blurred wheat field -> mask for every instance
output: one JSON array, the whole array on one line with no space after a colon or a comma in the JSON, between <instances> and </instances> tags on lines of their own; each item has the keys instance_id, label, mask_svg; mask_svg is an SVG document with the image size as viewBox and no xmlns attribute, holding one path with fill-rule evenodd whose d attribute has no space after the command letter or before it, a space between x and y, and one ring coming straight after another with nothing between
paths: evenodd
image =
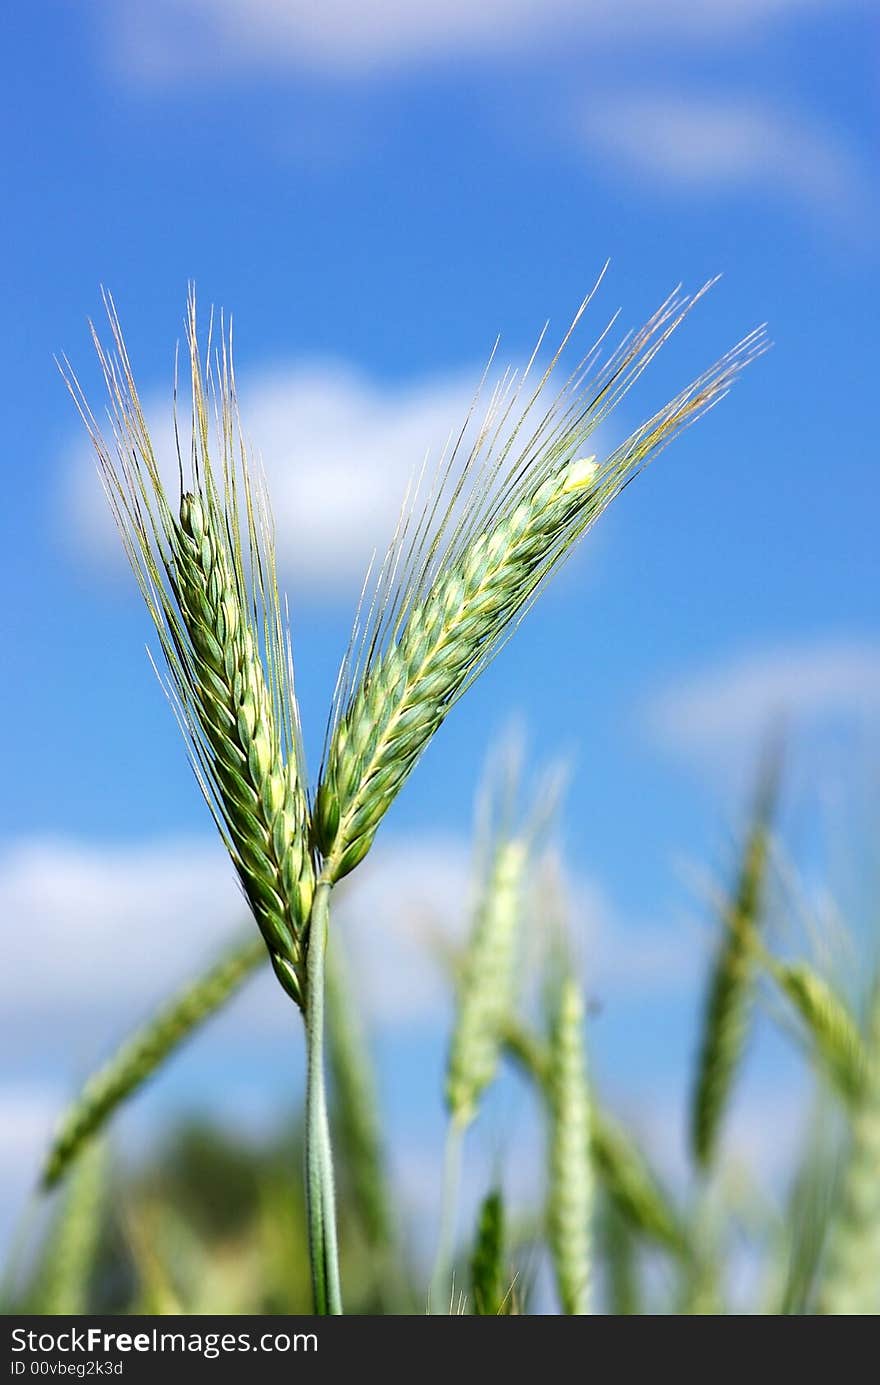
<instances>
[{"instance_id":1,"label":"blurred wheat field","mask_svg":"<svg viewBox=\"0 0 880 1385\"><path fill-rule=\"evenodd\" d=\"M510 781L487 834L485 813L475 847L472 931L460 956L442 961L426 950L426 965L443 965L458 996L449 1044L447 1103L453 1130L478 1126L483 1095L509 1065L526 1078L535 1120L546 1127L545 1168L527 1204L507 1200L515 1147L497 1168L495 1185L485 1188L472 1226L446 1208L442 1306L430 1300L437 1291L395 1188L366 1032L341 954L330 950L328 997L330 1108L338 1177L340 1254L349 1311L374 1314L465 1313L875 1314L880 1308L880 1164L877 1141L880 1004L876 982L850 996L810 958L778 955L779 874L774 881L774 819L784 771L780 760L765 758L730 885L713 903L715 942L708 964L690 1087L691 1176L663 1176L639 1126L628 1128L614 1112L614 1091L598 1091L589 1075L590 1022L583 1023L584 994L560 898L547 886L512 891L510 843L516 844L516 877L539 880L548 841L510 808ZM113 1158L112 1116L266 961L246 934L205 976L188 985L94 1076L62 1120L44 1167L44 1185L56 1190L48 1231L7 1278L5 1310L45 1313L304 1313L312 1308L304 1200L297 1172L303 1156L302 1116L293 1117L277 1140L255 1145L205 1123L170 1129L154 1159L136 1169ZM769 1202L758 1191L762 1169L745 1170L727 1154L728 1114L757 1012L772 1020L801 1057L814 1093L793 1165ZM542 928L542 980L525 996L510 969L528 931ZM730 1288L745 1261L751 1300ZM489 939L498 930L503 961L487 966ZM491 978L481 998L478 979Z\"/></svg>"}]
</instances>

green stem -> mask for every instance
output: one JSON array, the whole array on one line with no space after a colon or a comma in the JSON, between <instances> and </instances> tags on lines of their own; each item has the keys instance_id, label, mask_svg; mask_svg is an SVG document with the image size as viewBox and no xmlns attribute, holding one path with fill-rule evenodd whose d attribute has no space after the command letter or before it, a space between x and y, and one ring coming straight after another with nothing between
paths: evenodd
<instances>
[{"instance_id":1,"label":"green stem","mask_svg":"<svg viewBox=\"0 0 880 1385\"><path fill-rule=\"evenodd\" d=\"M307 956L306 1026L307 1065L306 1115L306 1187L308 1211L309 1241L315 1312L319 1315L340 1315L342 1311L337 1245L332 1157L325 1091L323 1050L324 1030L324 973L329 921L330 884L323 880L317 886L309 928Z\"/></svg>"},{"instance_id":2,"label":"green stem","mask_svg":"<svg viewBox=\"0 0 880 1385\"><path fill-rule=\"evenodd\" d=\"M467 1122L453 1119L448 1124L445 1147L442 1200L438 1245L429 1293L429 1312L434 1315L448 1313L452 1289L452 1272L458 1192L460 1179L462 1144Z\"/></svg>"}]
</instances>

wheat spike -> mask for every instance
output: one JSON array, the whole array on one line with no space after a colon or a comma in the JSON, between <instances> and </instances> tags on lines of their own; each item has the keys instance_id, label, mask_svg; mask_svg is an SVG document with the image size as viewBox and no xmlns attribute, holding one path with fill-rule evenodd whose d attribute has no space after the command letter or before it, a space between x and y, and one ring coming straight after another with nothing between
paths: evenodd
<instances>
[{"instance_id":1,"label":"wheat spike","mask_svg":"<svg viewBox=\"0 0 880 1385\"><path fill-rule=\"evenodd\" d=\"M677 1253L683 1251L683 1232L678 1215L649 1164L633 1139L620 1123L603 1110L594 1093L591 1100L590 1151L596 1178L616 1210L634 1230ZM548 1044L514 1018L508 1017L503 1027L503 1045L505 1053L535 1082L544 1095L548 1090L551 1059Z\"/></svg>"},{"instance_id":2,"label":"wheat spike","mask_svg":"<svg viewBox=\"0 0 880 1385\"><path fill-rule=\"evenodd\" d=\"M503 1197L499 1189L494 1189L484 1198L479 1211L476 1235L470 1263L471 1286L474 1314L496 1316L504 1313L509 1296L504 1281L505 1247L505 1218Z\"/></svg>"},{"instance_id":3,"label":"wheat spike","mask_svg":"<svg viewBox=\"0 0 880 1385\"><path fill-rule=\"evenodd\" d=\"M584 1055L583 1004L580 988L570 976L561 982L551 1040L549 1077L550 1121L548 1211L548 1237L560 1303L564 1314L581 1315L589 1313L590 1256L590 1225L593 1195L590 1157L590 1104Z\"/></svg>"},{"instance_id":4,"label":"wheat spike","mask_svg":"<svg viewBox=\"0 0 880 1385\"><path fill-rule=\"evenodd\" d=\"M583 453L593 433L696 301L674 294L641 331L630 338L595 372L598 345L578 367L549 411L538 405L539 396L560 356L561 347L533 394L505 379L495 393L460 477L455 474L460 442L442 462L420 514L415 500L404 514L381 571L364 630L357 625L339 679L316 800L315 831L328 879L339 880L367 853L382 817L447 712L490 661L553 572L627 482L662 447L724 395L738 373L765 346L761 332L755 332L646 423L602 463Z\"/></svg>"},{"instance_id":5,"label":"wheat spike","mask_svg":"<svg viewBox=\"0 0 880 1385\"><path fill-rule=\"evenodd\" d=\"M451 1119L458 1125L466 1125L474 1118L480 1096L495 1076L501 1051L503 1028L514 998L519 938L528 848L523 839L501 840L495 847L488 876L477 907L458 988L456 1012L447 1063L446 1100Z\"/></svg>"},{"instance_id":6,"label":"wheat spike","mask_svg":"<svg viewBox=\"0 0 880 1385\"><path fill-rule=\"evenodd\" d=\"M735 890L723 913L721 935L707 987L699 1052L691 1108L691 1150L699 1168L707 1172L715 1162L722 1124L745 1043L757 966L757 942L764 907L770 832L778 791L780 764L775 750L762 763L754 811L746 839Z\"/></svg>"},{"instance_id":7,"label":"wheat spike","mask_svg":"<svg viewBox=\"0 0 880 1385\"><path fill-rule=\"evenodd\" d=\"M823 977L805 963L779 963L770 959L768 966L779 987L795 1009L807 1033L813 1050L840 1095L848 1102L856 1100L861 1092L867 1068L865 1046L856 1023L845 1001Z\"/></svg>"},{"instance_id":8,"label":"wheat spike","mask_svg":"<svg viewBox=\"0 0 880 1385\"><path fill-rule=\"evenodd\" d=\"M635 1142L620 1124L593 1103L591 1133L591 1150L597 1177L608 1197L630 1227L677 1254L681 1254L684 1248L683 1230L678 1217L659 1181Z\"/></svg>"},{"instance_id":9,"label":"wheat spike","mask_svg":"<svg viewBox=\"0 0 880 1385\"><path fill-rule=\"evenodd\" d=\"M868 1058L865 1076L859 1096L852 1106L850 1151L843 1178L840 1204L829 1233L828 1258L819 1301L819 1313L836 1315L880 1315L880 983L879 979L874 985L866 1043Z\"/></svg>"},{"instance_id":10,"label":"wheat spike","mask_svg":"<svg viewBox=\"0 0 880 1385\"><path fill-rule=\"evenodd\" d=\"M101 476L126 550L157 631L168 674L168 690L189 745L191 761L265 941L280 981L299 1005L303 1003L303 943L315 886L298 717L287 629L277 586L272 521L262 480L249 461L238 418L230 337L224 337L212 363L210 338L204 366L197 336L195 300L190 294L187 322L192 408L190 456L185 462L178 433L179 494L176 500L167 494L145 420L115 308L107 299L114 350L107 352L92 331L110 397L113 443L106 442L71 372L66 377L97 452Z\"/></svg>"}]
</instances>

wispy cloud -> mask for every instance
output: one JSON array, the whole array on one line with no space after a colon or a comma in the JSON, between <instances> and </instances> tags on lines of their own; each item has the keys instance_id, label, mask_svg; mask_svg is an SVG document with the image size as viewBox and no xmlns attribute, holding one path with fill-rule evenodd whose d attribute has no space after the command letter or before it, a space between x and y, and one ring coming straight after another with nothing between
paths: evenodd
<instances>
[{"instance_id":1,"label":"wispy cloud","mask_svg":"<svg viewBox=\"0 0 880 1385\"><path fill-rule=\"evenodd\" d=\"M673 0L659 6L654 0L485 0L478 5L469 0L371 0L326 0L318 6L307 0L154 0L148 7L133 0L116 0L102 8L111 59L129 77L146 84L162 84L194 76L219 77L255 69L287 69L347 75L363 75L467 57L495 60L513 55L533 55L536 43L559 49L576 39L590 47L625 41L629 52L651 44L660 36L668 42L704 47L730 42L769 25L822 9L821 0L713 0L712 4Z\"/></svg>"},{"instance_id":2,"label":"wispy cloud","mask_svg":"<svg viewBox=\"0 0 880 1385\"><path fill-rule=\"evenodd\" d=\"M9 843L0 853L0 914L8 921L0 986L0 1050L12 1052L14 1034L25 1026L65 1063L91 1063L90 1045L105 1046L200 969L233 937L253 927L223 847L209 837L169 839L131 845L89 844L70 839L29 838ZM432 954L432 939L459 937L464 925L469 878L469 850L461 840L426 836L380 842L356 880L338 892L334 920L343 930L356 967L360 991L377 1021L389 1025L436 1019L444 1012L449 987L441 965ZM226 1039L291 1026L291 1009L268 971L257 1002L243 1007Z\"/></svg>"},{"instance_id":3,"label":"wispy cloud","mask_svg":"<svg viewBox=\"0 0 880 1385\"><path fill-rule=\"evenodd\" d=\"M752 752L770 723L780 717L794 724L794 729L810 729L827 722L844 720L875 724L880 716L880 646L870 642L836 639L746 655L705 670L661 691L644 709L645 719L656 739L674 748L698 753L723 751L734 754L746 749Z\"/></svg>"},{"instance_id":4,"label":"wispy cloud","mask_svg":"<svg viewBox=\"0 0 880 1385\"><path fill-rule=\"evenodd\" d=\"M9 921L0 986L0 1040L5 1045L22 1026L39 1035L66 1061L91 1062L90 1044L104 1045L203 967L230 938L252 926L225 852L210 838L174 839L124 846L29 838L8 844L0 853L0 914ZM440 1025L449 1010L448 949L463 939L472 895L471 848L462 837L425 834L381 839L356 877L339 890L333 920L343 933L360 994L376 1024L390 1029L415 1024L422 1028ZM567 887L569 921L578 950L589 957L591 982L621 994L681 985L680 954L656 927L627 926L595 880L575 875ZM288 1028L291 1009L268 973L256 1003L241 1008L232 1034Z\"/></svg>"},{"instance_id":5,"label":"wispy cloud","mask_svg":"<svg viewBox=\"0 0 880 1385\"><path fill-rule=\"evenodd\" d=\"M722 194L754 188L790 197L833 216L848 215L863 199L866 179L857 157L839 135L812 120L764 101L736 95L696 95L684 91L651 93L642 91L594 99L572 118L576 136L587 150L606 160L609 166L626 177L651 180L661 191L679 193Z\"/></svg>"}]
</instances>

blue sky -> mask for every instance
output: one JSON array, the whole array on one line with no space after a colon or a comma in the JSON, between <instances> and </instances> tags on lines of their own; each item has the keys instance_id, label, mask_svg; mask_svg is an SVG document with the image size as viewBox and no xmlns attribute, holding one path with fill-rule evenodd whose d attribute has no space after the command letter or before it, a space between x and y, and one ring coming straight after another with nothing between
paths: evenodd
<instances>
[{"instance_id":1,"label":"blue sky","mask_svg":"<svg viewBox=\"0 0 880 1385\"><path fill-rule=\"evenodd\" d=\"M504 359L523 360L547 317L559 335L608 256L612 263L592 312L596 330L619 305L627 326L645 318L674 285L725 275L621 408L613 439L764 319L775 345L725 402L622 496L487 676L450 718L382 829L375 868L383 912L406 914L392 882L413 869L430 905L462 866L472 801L488 739L518 715L536 764L565 753L574 765L562 836L585 916L581 955L604 1008L593 1039L604 1084L638 1111L648 1088L675 1091L693 1045L694 983L706 943L684 861L721 869L763 725L783 705L794 728L787 845L812 880L845 853L827 848L827 802L868 832L852 804L872 801L880 682L876 541L877 33L869 4L779 0L653 5L644 0L377 3L240 0L94 1L15 7L3 21L2 391L7 674L0 690L8 743L0 812L0 887L13 964L2 990L6 1033L30 1036L4 1059L0 1080L16 1182L60 1095L151 1001L226 934L238 907L170 717L144 657L147 622L114 547L88 454L52 358L64 351L99 401L85 318L100 313L99 284L115 293L142 388L161 433L189 278L202 301L234 312L245 424L270 473L291 600L301 704L313 763L366 552L383 537L409 467L443 444L499 331ZM207 1034L140 1110L150 1119L199 1090L211 1109L232 1111L241 1091L282 1092L292 1072L253 1072L269 991ZM398 1140L417 1166L436 1129L439 1090L418 1081L414 1052L440 1064L441 1009L420 1026L390 998L382 1026L383 1069ZM755 1111L788 1073L770 1039L753 1065ZM399 947L403 997L420 965L410 941ZM40 997L47 967L55 978L51 1024ZM79 992L64 982L76 953Z\"/></svg>"}]
</instances>

